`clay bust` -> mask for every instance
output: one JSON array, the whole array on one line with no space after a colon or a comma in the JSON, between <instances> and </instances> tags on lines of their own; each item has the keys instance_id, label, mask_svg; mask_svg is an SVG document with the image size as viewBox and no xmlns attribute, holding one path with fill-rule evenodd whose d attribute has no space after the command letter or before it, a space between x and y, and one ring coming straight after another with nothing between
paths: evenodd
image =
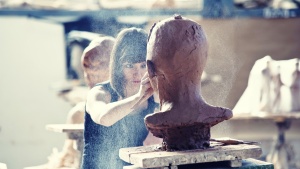
<instances>
[{"instance_id":1,"label":"clay bust","mask_svg":"<svg viewBox=\"0 0 300 169\"><path fill-rule=\"evenodd\" d=\"M210 127L219 123L232 117L232 111L225 108L211 106L205 102L201 95L201 76L207 60L208 46L204 32L200 25L189 19L178 16L161 21L153 26L148 39L147 56L147 64L150 82L155 92L158 92L160 103L160 111L149 115L145 117L145 123L147 127L153 135L164 139L162 148L166 150L180 150L204 148L208 148L210 144Z\"/></svg>"}]
</instances>

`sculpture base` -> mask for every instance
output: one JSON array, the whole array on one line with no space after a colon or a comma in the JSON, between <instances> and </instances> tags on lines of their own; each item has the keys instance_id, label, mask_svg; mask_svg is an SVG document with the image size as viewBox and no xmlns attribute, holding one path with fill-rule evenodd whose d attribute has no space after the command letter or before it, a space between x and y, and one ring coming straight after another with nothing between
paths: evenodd
<instances>
[{"instance_id":1,"label":"sculpture base","mask_svg":"<svg viewBox=\"0 0 300 169\"><path fill-rule=\"evenodd\" d=\"M185 126L178 126L155 129L153 128L148 128L153 134L153 135L158 137L163 138L162 149L163 150L171 151L184 150L201 149L205 149L209 147L210 145L210 124L197 123L196 124Z\"/></svg>"},{"instance_id":2,"label":"sculpture base","mask_svg":"<svg viewBox=\"0 0 300 169\"><path fill-rule=\"evenodd\" d=\"M200 149L184 151L176 151L172 152L168 151L161 151L161 144L146 146L123 148L121 148L119 152L119 157L126 162L130 163L136 167L143 168L156 168L161 167L174 168L177 166L189 165L187 166L188 169L192 168L190 165L200 165L211 162L222 162L226 161L231 167L238 167L242 166L242 160L250 158L259 158L262 153L261 147L254 142L245 142L240 140L232 142L233 139L228 138L227 140L221 139L212 139L217 141L210 141L210 147L206 149ZM204 168L203 166L198 168Z\"/></svg>"}]
</instances>

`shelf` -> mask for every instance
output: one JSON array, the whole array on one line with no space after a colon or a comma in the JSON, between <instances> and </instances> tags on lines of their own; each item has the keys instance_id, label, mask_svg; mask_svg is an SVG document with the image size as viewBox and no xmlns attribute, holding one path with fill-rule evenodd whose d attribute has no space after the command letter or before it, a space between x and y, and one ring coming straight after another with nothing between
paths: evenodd
<instances>
[{"instance_id":1,"label":"shelf","mask_svg":"<svg viewBox=\"0 0 300 169\"><path fill-rule=\"evenodd\" d=\"M274 9L270 8L256 9L237 9L231 10L224 8L211 12L207 10L191 9L110 9L92 10L82 11L62 10L58 9L54 10L30 9L0 9L0 16L24 16L41 18L46 17L70 17L77 18L87 16L99 18L104 19L115 18L121 16L143 16L147 17L166 16L171 16L175 14L180 14L184 16L192 15L193 16L197 16L205 18L268 18L293 18L300 17L300 9L292 9L288 10L284 9Z\"/></svg>"}]
</instances>

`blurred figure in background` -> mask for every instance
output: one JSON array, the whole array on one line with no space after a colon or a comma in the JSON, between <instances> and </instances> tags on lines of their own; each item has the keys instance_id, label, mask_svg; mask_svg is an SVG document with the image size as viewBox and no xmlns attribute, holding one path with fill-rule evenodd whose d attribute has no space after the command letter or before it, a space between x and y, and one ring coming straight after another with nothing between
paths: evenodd
<instances>
[{"instance_id":1,"label":"blurred figure in background","mask_svg":"<svg viewBox=\"0 0 300 169\"><path fill-rule=\"evenodd\" d=\"M59 97L70 103L73 106L80 102L85 101L87 94L89 90L88 84L84 83L87 81L84 78L84 72L83 67L81 61L82 55L84 51L94 39L98 39L101 37L105 37L105 35L91 32L82 31L78 31L72 30L74 31L69 32L66 39L67 47L67 80L56 84Z\"/></svg>"},{"instance_id":2,"label":"blurred figure in background","mask_svg":"<svg viewBox=\"0 0 300 169\"><path fill-rule=\"evenodd\" d=\"M93 40L89 45L83 52L81 59L81 63L82 65L84 78L85 82L88 86L90 88L94 87L95 84L103 82L109 79L108 74L109 76L109 67L110 55L114 42L114 38L110 37L100 37ZM67 138L63 147L62 152L58 153L57 155L53 154L53 155L49 157L49 162L50 168L59 167L70 167L79 168L80 158L81 154L79 154L78 150L74 149L74 147L82 147L82 145L76 145L75 141ZM84 102L80 102L73 107L69 112L67 118L67 124L79 124L84 123L85 100ZM54 164L50 163L54 160ZM58 160L54 158L59 158Z\"/></svg>"},{"instance_id":3,"label":"blurred figure in background","mask_svg":"<svg viewBox=\"0 0 300 169\"><path fill-rule=\"evenodd\" d=\"M81 64L82 66L84 79L89 88L92 88L95 84L103 82L109 79L109 68L110 54L115 41L113 37L103 36L105 37L99 37L95 39L87 46L83 52L81 59ZM70 134L65 141L61 153L55 148L52 153L48 158L48 163L44 165L33 167L29 167L25 169L57 169L66 167L70 167L75 169L79 168L79 166L82 154L78 151L76 147L81 147L84 145L77 145L76 141L70 138ZM84 123L85 101L84 101L78 103L68 112L66 124L80 124Z\"/></svg>"}]
</instances>

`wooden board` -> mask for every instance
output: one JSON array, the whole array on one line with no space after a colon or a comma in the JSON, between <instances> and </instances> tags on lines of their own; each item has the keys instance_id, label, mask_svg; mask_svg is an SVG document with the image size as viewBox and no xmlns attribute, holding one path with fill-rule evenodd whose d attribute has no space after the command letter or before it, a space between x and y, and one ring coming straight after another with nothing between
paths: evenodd
<instances>
[{"instance_id":1,"label":"wooden board","mask_svg":"<svg viewBox=\"0 0 300 169\"><path fill-rule=\"evenodd\" d=\"M71 139L76 140L82 144L81 142L83 142L83 138L84 124L48 124L50 125L46 125L46 129L50 131L62 133L68 133L68 138Z\"/></svg>"},{"instance_id":2,"label":"wooden board","mask_svg":"<svg viewBox=\"0 0 300 169\"><path fill-rule=\"evenodd\" d=\"M265 119L277 121L279 122L282 121L289 119L300 119L300 112L296 112L282 113L275 113L261 112L258 112L254 113L234 113L234 115L232 119L229 120L254 120Z\"/></svg>"},{"instance_id":3,"label":"wooden board","mask_svg":"<svg viewBox=\"0 0 300 169\"><path fill-rule=\"evenodd\" d=\"M83 132L84 128L84 124L48 124L47 126L46 124L46 129L50 131L63 133L66 132Z\"/></svg>"},{"instance_id":4,"label":"wooden board","mask_svg":"<svg viewBox=\"0 0 300 169\"><path fill-rule=\"evenodd\" d=\"M159 169L181 169L181 168L188 169L230 169L232 168L225 165L221 162L216 162L214 163L204 163L182 166L160 167ZM242 160L242 165L239 167L233 169L274 169L274 165L271 163L254 159L253 158L250 158ZM123 169L144 169L139 167L133 166L124 166ZM157 169L156 167L155 169Z\"/></svg>"},{"instance_id":5,"label":"wooden board","mask_svg":"<svg viewBox=\"0 0 300 169\"><path fill-rule=\"evenodd\" d=\"M184 151L176 151L172 152L162 151L158 149L160 145L144 146L138 147L124 148L120 149L119 154L120 158L125 161L132 164L137 167L146 168L151 168L169 166L174 166L186 164L204 163L208 162L227 161L241 161L242 159L253 158L258 158L262 153L262 149L257 145L246 144L230 145L223 146L217 143L212 143L212 148L206 149L200 149Z\"/></svg>"}]
</instances>

